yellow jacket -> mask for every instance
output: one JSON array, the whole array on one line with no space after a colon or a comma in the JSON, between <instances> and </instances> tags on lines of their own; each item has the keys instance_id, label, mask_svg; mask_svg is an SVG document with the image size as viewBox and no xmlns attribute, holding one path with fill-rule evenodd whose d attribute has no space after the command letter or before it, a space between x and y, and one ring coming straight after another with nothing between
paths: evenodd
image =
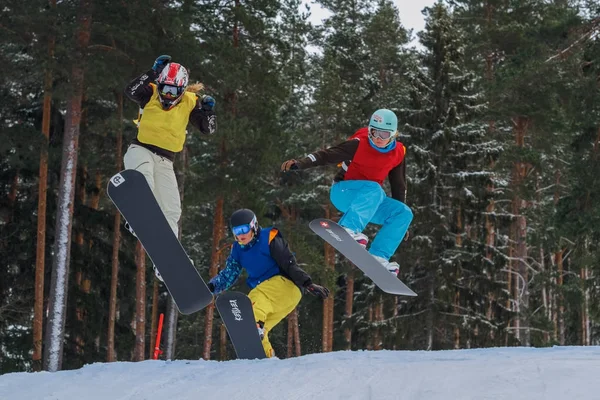
<instances>
[{"instance_id":1,"label":"yellow jacket","mask_svg":"<svg viewBox=\"0 0 600 400\"><path fill-rule=\"evenodd\" d=\"M157 86L153 83L149 83L153 90L152 97L144 107L143 116L139 122L137 140L142 143L152 145L173 152L178 152L182 151L186 136L186 128L188 124L190 114L195 107L197 102L197 94L185 91L180 102L170 110L164 110L161 105L158 95Z\"/></svg>"}]
</instances>

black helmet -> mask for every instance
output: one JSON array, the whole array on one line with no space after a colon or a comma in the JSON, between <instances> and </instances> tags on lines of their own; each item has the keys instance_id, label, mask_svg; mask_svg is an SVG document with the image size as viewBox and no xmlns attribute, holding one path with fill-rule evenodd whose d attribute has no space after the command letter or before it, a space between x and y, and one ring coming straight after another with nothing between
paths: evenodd
<instances>
[{"instance_id":1,"label":"black helmet","mask_svg":"<svg viewBox=\"0 0 600 400\"><path fill-rule=\"evenodd\" d=\"M235 235L245 234L252 230L256 233L258 232L258 225L256 216L252 210L246 209L239 209L233 213L230 219L230 227Z\"/></svg>"}]
</instances>

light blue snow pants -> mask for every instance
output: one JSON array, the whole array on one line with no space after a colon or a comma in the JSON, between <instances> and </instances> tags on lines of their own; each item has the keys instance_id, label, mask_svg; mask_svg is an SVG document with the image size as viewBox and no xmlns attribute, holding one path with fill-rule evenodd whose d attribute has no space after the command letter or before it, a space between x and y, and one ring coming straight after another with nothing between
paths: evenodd
<instances>
[{"instance_id":1,"label":"light blue snow pants","mask_svg":"<svg viewBox=\"0 0 600 400\"><path fill-rule=\"evenodd\" d=\"M413 214L410 208L398 200L388 197L383 189L377 182L361 180L351 180L334 183L330 191L330 198L335 207L345 215L340 219L339 224L356 232L362 232L370 222L382 226L369 248L371 254L388 259L393 255L404 237L413 218Z\"/></svg>"}]
</instances>

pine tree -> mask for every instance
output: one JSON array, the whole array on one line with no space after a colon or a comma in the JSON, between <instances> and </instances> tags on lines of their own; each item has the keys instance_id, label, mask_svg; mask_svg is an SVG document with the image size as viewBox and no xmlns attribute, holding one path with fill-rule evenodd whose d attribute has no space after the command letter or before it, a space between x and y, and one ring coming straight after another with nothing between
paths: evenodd
<instances>
[{"instance_id":1,"label":"pine tree","mask_svg":"<svg viewBox=\"0 0 600 400\"><path fill-rule=\"evenodd\" d=\"M597 38L582 41L579 47L572 49L560 64L569 67L571 83L575 82L567 98L568 102L567 113L570 117L572 135L564 155L563 175L556 179L557 189L554 204L552 240L562 245L560 249L564 252L564 264L570 272L564 271L564 287L560 297L562 307L556 307L548 318L552 321L558 319L555 324L558 342L564 338L566 343L586 345L598 343L597 328L598 281L600 274L597 267L599 257L597 223L600 215L597 204L593 200L598 187L598 171L600 156L599 94L597 90L589 90L597 85L597 80L600 75L600 42ZM578 33L579 39L599 21L600 11L597 7L591 10L590 18ZM564 183L565 177L569 179L568 183Z\"/></svg>"},{"instance_id":2,"label":"pine tree","mask_svg":"<svg viewBox=\"0 0 600 400\"><path fill-rule=\"evenodd\" d=\"M549 61L563 48L580 22L575 9L566 2L519 1L507 3L490 0L483 3L464 0L452 2L463 26L469 33L467 46L475 56L470 61L472 66L482 61L481 75L486 78L487 96L490 105L488 116L492 121L490 134L503 141L506 151L497 164L495 182L507 182L504 188L496 187L495 203L496 245L497 254L505 257L506 271L505 279L509 296L505 306L509 319L504 343L510 343L513 338L520 344L529 345L537 339L532 328L546 330L548 322L539 314L532 320L532 310L537 308L537 299L543 296L549 282L544 280L555 274L543 266L552 262L554 250L544 251L549 239L546 233L552 224L551 210L539 211L552 205L551 194L538 192L556 181L556 176L544 172L561 170L569 116L565 115L563 106L567 100L570 83L565 78L563 67ZM547 302L541 305L548 311L550 306ZM503 244L498 240L504 237L509 240Z\"/></svg>"},{"instance_id":3,"label":"pine tree","mask_svg":"<svg viewBox=\"0 0 600 400\"><path fill-rule=\"evenodd\" d=\"M477 231L480 226L486 203L485 186L491 175L484 167L497 158L502 149L498 142L486 140L486 122L482 117L486 107L484 93L480 91L476 76L465 67L464 33L456 24L445 5L439 3L426 10L426 27L419 37L424 49L421 57L423 68L417 73L413 82L412 104L406 114L410 124L407 128L409 135L408 150L416 169L412 176L411 203L417 204L412 232L411 259L413 279L422 282L419 286L420 292L425 293L418 308L428 309L424 329L427 333L422 344L426 349L461 347L465 341L461 336L465 320L485 320L484 313L477 306L488 303L486 288L493 283L487 278L486 269L491 268L482 261L481 235ZM446 332L445 337L436 332Z\"/></svg>"}]
</instances>

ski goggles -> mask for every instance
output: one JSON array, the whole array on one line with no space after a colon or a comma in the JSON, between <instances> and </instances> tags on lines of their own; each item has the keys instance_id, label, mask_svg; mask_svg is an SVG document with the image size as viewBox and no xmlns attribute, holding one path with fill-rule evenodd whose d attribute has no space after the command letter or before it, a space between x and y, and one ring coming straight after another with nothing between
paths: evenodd
<instances>
[{"instance_id":1,"label":"ski goggles","mask_svg":"<svg viewBox=\"0 0 600 400\"><path fill-rule=\"evenodd\" d=\"M162 85L160 88L160 93L161 97L169 99L175 99L179 97L180 93L180 88L176 86L168 85Z\"/></svg>"},{"instance_id":2,"label":"ski goggles","mask_svg":"<svg viewBox=\"0 0 600 400\"><path fill-rule=\"evenodd\" d=\"M232 227L232 231L234 235L238 236L240 235L249 233L252 229L250 226L250 224L244 224L246 225L235 226L237 227Z\"/></svg>"},{"instance_id":3,"label":"ski goggles","mask_svg":"<svg viewBox=\"0 0 600 400\"><path fill-rule=\"evenodd\" d=\"M391 137L396 133L391 131L381 130L373 128L369 128L369 135L373 138L378 138L383 140L387 140L391 138Z\"/></svg>"},{"instance_id":4,"label":"ski goggles","mask_svg":"<svg viewBox=\"0 0 600 400\"><path fill-rule=\"evenodd\" d=\"M240 235L249 233L256 225L256 218L255 218L248 224L246 224L232 227L232 231L235 236L239 236Z\"/></svg>"}]
</instances>

